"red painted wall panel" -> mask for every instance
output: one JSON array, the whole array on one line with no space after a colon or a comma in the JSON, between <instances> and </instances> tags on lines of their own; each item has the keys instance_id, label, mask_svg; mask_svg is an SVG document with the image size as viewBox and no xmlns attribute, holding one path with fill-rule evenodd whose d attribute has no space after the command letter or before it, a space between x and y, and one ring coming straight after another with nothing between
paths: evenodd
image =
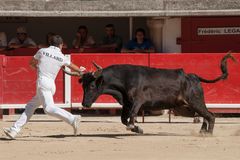
<instances>
[{"instance_id":1,"label":"red painted wall panel","mask_svg":"<svg viewBox=\"0 0 240 160\"><path fill-rule=\"evenodd\" d=\"M240 35L198 35L197 33L197 29L200 28L205 28L226 27L240 27L240 17L184 17L186 18L182 18L181 31L182 29L181 38L181 42L182 52L187 53L192 53L196 52L205 53L215 53L226 52L230 50L232 50L235 52L240 52Z\"/></svg>"},{"instance_id":2,"label":"red painted wall panel","mask_svg":"<svg viewBox=\"0 0 240 160\"><path fill-rule=\"evenodd\" d=\"M96 61L95 62L103 67L106 67L113 64L136 64L148 66L148 55L146 54L72 54L71 57L73 63L84 66L90 71L94 71L96 70L94 66L92 65L92 61ZM81 85L79 85L78 80L77 78L72 78L72 102L74 103L78 103L82 102L82 95L83 93ZM97 101L98 102L115 102L115 100L110 96L105 95L100 97Z\"/></svg>"},{"instance_id":3,"label":"red painted wall panel","mask_svg":"<svg viewBox=\"0 0 240 160\"><path fill-rule=\"evenodd\" d=\"M155 54L150 54L150 66L158 68L183 68L186 73L195 73L200 76L206 79L213 79L221 74L220 67L220 59L226 54L199 54L162 54L161 55ZM204 89L204 92L206 103L240 103L240 87L239 83L240 79L240 75L239 68L240 70L240 65L238 62L237 64L230 60L229 59L228 64L229 76L227 80L221 81L214 83L209 84L205 83L201 83ZM239 63L240 61L240 54L234 54Z\"/></svg>"},{"instance_id":4,"label":"red painted wall panel","mask_svg":"<svg viewBox=\"0 0 240 160\"><path fill-rule=\"evenodd\" d=\"M3 78L2 82L3 84L2 91L3 103L8 104L17 104L26 103L35 95L36 87L36 71L30 68L29 64L29 60L33 57L31 56L5 56L3 71ZM55 94L54 99L56 103L62 103L64 102L63 79L63 74L61 71L57 77L56 82L56 84L57 90ZM36 50L32 50L32 52L35 51Z\"/></svg>"}]
</instances>

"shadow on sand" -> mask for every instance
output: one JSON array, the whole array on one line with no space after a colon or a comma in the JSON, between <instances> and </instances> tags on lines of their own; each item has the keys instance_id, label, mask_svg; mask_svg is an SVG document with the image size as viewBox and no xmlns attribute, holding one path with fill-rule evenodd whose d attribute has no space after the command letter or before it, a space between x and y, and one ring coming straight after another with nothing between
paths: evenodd
<instances>
[{"instance_id":1,"label":"shadow on sand","mask_svg":"<svg viewBox=\"0 0 240 160\"><path fill-rule=\"evenodd\" d=\"M53 135L43 136L39 136L37 137L46 138L60 138L77 137L95 137L106 138L123 139L125 137L137 136L140 137L157 136L186 136L188 135L184 135L172 133L162 132L160 132L156 134L149 133L139 134L131 133L121 134L117 133L111 134L113 133L105 134L80 134L76 136L72 135Z\"/></svg>"}]
</instances>

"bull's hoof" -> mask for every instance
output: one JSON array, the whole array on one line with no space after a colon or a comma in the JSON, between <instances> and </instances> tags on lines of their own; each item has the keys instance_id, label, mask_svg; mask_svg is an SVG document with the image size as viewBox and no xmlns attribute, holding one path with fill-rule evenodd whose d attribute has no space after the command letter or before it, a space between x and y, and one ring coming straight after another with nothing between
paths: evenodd
<instances>
[{"instance_id":1,"label":"bull's hoof","mask_svg":"<svg viewBox=\"0 0 240 160\"><path fill-rule=\"evenodd\" d=\"M202 134L207 134L208 133L206 129L201 129L199 133Z\"/></svg>"},{"instance_id":2,"label":"bull's hoof","mask_svg":"<svg viewBox=\"0 0 240 160\"><path fill-rule=\"evenodd\" d=\"M200 130L199 134L202 136L207 137L213 136L211 135L213 134L205 130Z\"/></svg>"},{"instance_id":3,"label":"bull's hoof","mask_svg":"<svg viewBox=\"0 0 240 160\"><path fill-rule=\"evenodd\" d=\"M127 130L131 130L135 128L136 127L132 124L128 124L126 128Z\"/></svg>"},{"instance_id":4,"label":"bull's hoof","mask_svg":"<svg viewBox=\"0 0 240 160\"><path fill-rule=\"evenodd\" d=\"M143 131L140 127L136 126L132 129L131 130L131 131L136 133L143 134Z\"/></svg>"}]
</instances>

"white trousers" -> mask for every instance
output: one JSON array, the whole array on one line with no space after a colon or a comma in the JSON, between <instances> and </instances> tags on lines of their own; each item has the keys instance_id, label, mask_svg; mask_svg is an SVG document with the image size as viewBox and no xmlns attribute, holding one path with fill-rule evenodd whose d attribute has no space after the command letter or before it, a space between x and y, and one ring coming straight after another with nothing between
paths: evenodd
<instances>
[{"instance_id":1,"label":"white trousers","mask_svg":"<svg viewBox=\"0 0 240 160\"><path fill-rule=\"evenodd\" d=\"M75 116L63 109L59 108L54 105L53 95L55 94L55 85L54 81L48 78L38 78L37 85L37 92L35 96L28 102L25 108L25 110L20 117L14 124L11 128L13 130L17 132L20 132L21 128L28 122L34 113L35 110L41 105L42 105L45 113L49 115L57 118L62 120L71 125L73 124Z\"/></svg>"}]
</instances>

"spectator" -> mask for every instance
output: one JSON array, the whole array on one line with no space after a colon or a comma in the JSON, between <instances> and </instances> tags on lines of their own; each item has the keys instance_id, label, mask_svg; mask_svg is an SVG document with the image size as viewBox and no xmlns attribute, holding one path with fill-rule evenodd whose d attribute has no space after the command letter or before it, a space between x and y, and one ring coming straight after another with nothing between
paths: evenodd
<instances>
[{"instance_id":1,"label":"spectator","mask_svg":"<svg viewBox=\"0 0 240 160\"><path fill-rule=\"evenodd\" d=\"M52 37L56 35L58 35L52 32L48 32L50 33L47 33L46 37L46 41L45 44L40 44L39 43L38 48L45 48L49 47L52 40ZM67 46L64 42L63 47L63 48L67 48Z\"/></svg>"},{"instance_id":2,"label":"spectator","mask_svg":"<svg viewBox=\"0 0 240 160\"><path fill-rule=\"evenodd\" d=\"M35 42L30 38L29 38L25 27L21 26L17 28L17 36L11 39L8 45L9 48L35 48L37 47Z\"/></svg>"},{"instance_id":3,"label":"spectator","mask_svg":"<svg viewBox=\"0 0 240 160\"><path fill-rule=\"evenodd\" d=\"M7 38L5 32L0 32L0 51L2 51L6 49L7 45Z\"/></svg>"},{"instance_id":4,"label":"spectator","mask_svg":"<svg viewBox=\"0 0 240 160\"><path fill-rule=\"evenodd\" d=\"M149 40L145 38L145 30L141 28L138 28L135 33L135 37L132 41L131 39L122 50L122 52L127 52L140 53L144 53L149 52L147 53L154 52L155 52L155 50L152 44Z\"/></svg>"},{"instance_id":5,"label":"spectator","mask_svg":"<svg viewBox=\"0 0 240 160\"><path fill-rule=\"evenodd\" d=\"M121 52L122 44L122 38L119 36L115 34L115 28L113 24L109 24L105 26L105 31L106 35L102 40L102 45L101 43L100 47L105 48L113 48L117 53Z\"/></svg>"},{"instance_id":6,"label":"spectator","mask_svg":"<svg viewBox=\"0 0 240 160\"><path fill-rule=\"evenodd\" d=\"M73 48L90 48L94 46L95 45L95 41L94 41L93 37L88 35L88 30L86 26L79 26L78 29L78 31L77 31L75 39L74 39L72 44L73 46Z\"/></svg>"}]
</instances>

